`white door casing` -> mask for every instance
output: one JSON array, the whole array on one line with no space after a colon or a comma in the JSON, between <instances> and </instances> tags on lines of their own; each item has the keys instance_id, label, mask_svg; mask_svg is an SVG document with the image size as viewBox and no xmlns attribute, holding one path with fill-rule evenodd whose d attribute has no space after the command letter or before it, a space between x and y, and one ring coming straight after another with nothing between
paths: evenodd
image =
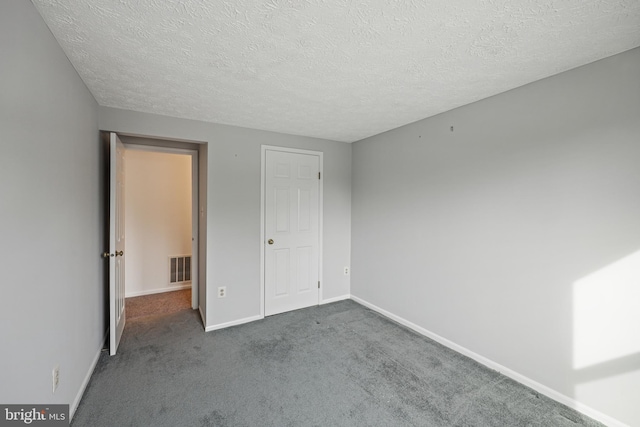
<instances>
[{"instance_id":1,"label":"white door casing","mask_svg":"<svg viewBox=\"0 0 640 427\"><path fill-rule=\"evenodd\" d=\"M110 135L110 152L109 219L109 283L110 355L115 355L123 332L126 320L125 311L125 282L124 278L125 268L125 258L124 253L125 245L124 200L124 145L113 131Z\"/></svg>"},{"instance_id":2,"label":"white door casing","mask_svg":"<svg viewBox=\"0 0 640 427\"><path fill-rule=\"evenodd\" d=\"M264 155L264 209L263 213L264 277L264 315L271 315L319 304L320 263L321 189L320 173L321 159L319 153L297 151L293 152L266 148Z\"/></svg>"}]
</instances>

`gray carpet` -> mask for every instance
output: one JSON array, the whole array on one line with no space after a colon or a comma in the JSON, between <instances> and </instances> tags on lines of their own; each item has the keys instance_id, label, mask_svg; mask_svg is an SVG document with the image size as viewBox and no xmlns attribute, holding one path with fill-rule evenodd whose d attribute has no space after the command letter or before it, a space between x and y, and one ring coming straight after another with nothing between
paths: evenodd
<instances>
[{"instance_id":1,"label":"gray carpet","mask_svg":"<svg viewBox=\"0 0 640 427\"><path fill-rule=\"evenodd\" d=\"M600 424L510 379L405 328L352 301L344 301L270 317L263 320L209 333L204 333L196 312L190 311L139 319L128 323L117 355L112 358L103 352L73 421L72 426L438 426L596 426Z\"/></svg>"}]
</instances>

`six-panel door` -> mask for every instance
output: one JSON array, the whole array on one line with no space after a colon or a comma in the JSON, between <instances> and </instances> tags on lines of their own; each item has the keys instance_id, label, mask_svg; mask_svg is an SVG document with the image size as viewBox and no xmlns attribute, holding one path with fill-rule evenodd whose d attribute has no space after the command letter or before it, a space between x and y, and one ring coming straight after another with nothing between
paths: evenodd
<instances>
[{"instance_id":1,"label":"six-panel door","mask_svg":"<svg viewBox=\"0 0 640 427\"><path fill-rule=\"evenodd\" d=\"M318 282L319 278L319 156L313 155L266 150L265 208L265 315L271 315L319 304Z\"/></svg>"}]
</instances>

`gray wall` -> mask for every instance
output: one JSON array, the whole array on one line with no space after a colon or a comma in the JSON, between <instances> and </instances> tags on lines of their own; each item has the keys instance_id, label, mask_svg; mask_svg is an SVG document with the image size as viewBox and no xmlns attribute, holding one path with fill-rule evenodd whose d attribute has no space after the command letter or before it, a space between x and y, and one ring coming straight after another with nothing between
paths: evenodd
<instances>
[{"instance_id":1,"label":"gray wall","mask_svg":"<svg viewBox=\"0 0 640 427\"><path fill-rule=\"evenodd\" d=\"M262 144L322 151L324 155L324 199L323 296L325 300L349 295L350 277L343 275L343 267L350 265L351 145L339 142L262 131L115 109L100 106L100 129L139 135L207 142L207 195L207 289L206 324L211 327L260 315L260 189L261 149ZM227 297L221 300L215 296L218 286L227 286Z\"/></svg>"},{"instance_id":2,"label":"gray wall","mask_svg":"<svg viewBox=\"0 0 640 427\"><path fill-rule=\"evenodd\" d=\"M626 312L628 322L608 323L619 307L640 309L637 293L639 283L623 289L605 281L597 291L593 316L611 329L598 332L605 341L615 335L625 351L582 369L575 368L577 346L575 316L583 307L576 307L576 283L586 276L640 250L640 48L354 143L353 145L352 294L548 387L629 424L640 425L640 416L634 396L640 396L640 317Z\"/></svg>"},{"instance_id":3,"label":"gray wall","mask_svg":"<svg viewBox=\"0 0 640 427\"><path fill-rule=\"evenodd\" d=\"M103 302L104 301L101 220L103 205L100 197L101 159L98 131L98 107L30 1L2 1L0 5L0 51L2 55L0 87L0 222L2 229L0 240L0 261L2 295L0 299L0 403L73 403L102 345L105 330ZM52 369L56 364L60 367L59 389L52 395Z\"/></svg>"}]
</instances>

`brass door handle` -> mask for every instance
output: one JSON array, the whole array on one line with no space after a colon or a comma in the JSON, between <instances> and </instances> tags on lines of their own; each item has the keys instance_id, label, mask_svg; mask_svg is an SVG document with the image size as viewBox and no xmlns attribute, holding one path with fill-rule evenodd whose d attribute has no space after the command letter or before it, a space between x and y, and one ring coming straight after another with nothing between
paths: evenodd
<instances>
[{"instance_id":1,"label":"brass door handle","mask_svg":"<svg viewBox=\"0 0 640 427\"><path fill-rule=\"evenodd\" d=\"M103 258L115 257L119 256L123 256L123 251L116 251L115 254L110 254L109 252L105 252L102 254Z\"/></svg>"},{"instance_id":2,"label":"brass door handle","mask_svg":"<svg viewBox=\"0 0 640 427\"><path fill-rule=\"evenodd\" d=\"M274 240L273 239L269 239L268 242L269 245L273 245L274 244Z\"/></svg>"}]
</instances>

